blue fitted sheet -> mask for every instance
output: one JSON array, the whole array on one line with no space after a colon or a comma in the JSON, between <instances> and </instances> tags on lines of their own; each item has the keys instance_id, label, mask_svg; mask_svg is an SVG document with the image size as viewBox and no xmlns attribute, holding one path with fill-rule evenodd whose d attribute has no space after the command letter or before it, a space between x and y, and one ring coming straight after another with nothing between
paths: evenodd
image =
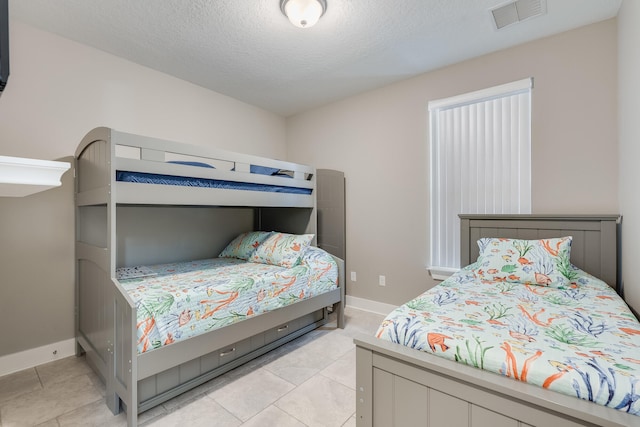
<instances>
[{"instance_id":1,"label":"blue fitted sheet","mask_svg":"<svg viewBox=\"0 0 640 427\"><path fill-rule=\"evenodd\" d=\"M307 188L291 187L266 184L239 182L204 178L175 176L169 175L124 171L116 171L116 181L153 184L173 185L182 186L244 190L311 195L312 190Z\"/></svg>"}]
</instances>

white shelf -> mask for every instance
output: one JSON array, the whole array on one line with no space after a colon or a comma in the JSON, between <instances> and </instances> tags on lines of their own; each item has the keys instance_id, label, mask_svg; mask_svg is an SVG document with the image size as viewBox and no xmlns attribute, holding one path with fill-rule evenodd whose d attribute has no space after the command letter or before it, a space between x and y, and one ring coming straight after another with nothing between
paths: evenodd
<instances>
[{"instance_id":1,"label":"white shelf","mask_svg":"<svg viewBox=\"0 0 640 427\"><path fill-rule=\"evenodd\" d=\"M64 162L12 157L0 156L0 197L22 197L56 187L61 186L61 177L63 173L70 169L70 163Z\"/></svg>"}]
</instances>

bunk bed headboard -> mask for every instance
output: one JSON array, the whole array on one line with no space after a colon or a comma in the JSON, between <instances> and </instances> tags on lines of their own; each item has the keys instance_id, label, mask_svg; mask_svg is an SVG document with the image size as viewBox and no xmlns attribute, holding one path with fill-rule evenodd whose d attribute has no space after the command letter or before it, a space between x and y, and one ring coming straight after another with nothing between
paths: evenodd
<instances>
[{"instance_id":1,"label":"bunk bed headboard","mask_svg":"<svg viewBox=\"0 0 640 427\"><path fill-rule=\"evenodd\" d=\"M479 252L477 240L484 237L497 237L525 239L532 240L536 239L572 236L571 259L572 264L601 279L614 288L620 293L619 280L618 243L618 227L621 217L617 215L473 215L464 214L459 215L461 223L461 265L467 265L477 260Z\"/></svg>"}]
</instances>

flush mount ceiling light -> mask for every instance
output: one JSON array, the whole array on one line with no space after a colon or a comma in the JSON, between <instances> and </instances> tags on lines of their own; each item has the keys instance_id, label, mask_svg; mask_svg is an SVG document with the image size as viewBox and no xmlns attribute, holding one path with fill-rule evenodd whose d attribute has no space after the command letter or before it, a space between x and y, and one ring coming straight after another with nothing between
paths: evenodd
<instances>
[{"instance_id":1,"label":"flush mount ceiling light","mask_svg":"<svg viewBox=\"0 0 640 427\"><path fill-rule=\"evenodd\" d=\"M301 28L309 28L316 24L321 16L325 13L327 6L326 0L281 0L280 5L281 11L290 21L294 25Z\"/></svg>"}]
</instances>

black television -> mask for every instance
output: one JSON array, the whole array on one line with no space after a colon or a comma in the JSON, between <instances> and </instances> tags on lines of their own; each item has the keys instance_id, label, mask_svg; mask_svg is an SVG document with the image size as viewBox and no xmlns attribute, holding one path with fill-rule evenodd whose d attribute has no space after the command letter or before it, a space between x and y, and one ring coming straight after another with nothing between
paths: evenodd
<instances>
[{"instance_id":1,"label":"black television","mask_svg":"<svg viewBox=\"0 0 640 427\"><path fill-rule=\"evenodd\" d=\"M7 83L10 71L9 64L9 19L8 0L0 0L0 96Z\"/></svg>"}]
</instances>

